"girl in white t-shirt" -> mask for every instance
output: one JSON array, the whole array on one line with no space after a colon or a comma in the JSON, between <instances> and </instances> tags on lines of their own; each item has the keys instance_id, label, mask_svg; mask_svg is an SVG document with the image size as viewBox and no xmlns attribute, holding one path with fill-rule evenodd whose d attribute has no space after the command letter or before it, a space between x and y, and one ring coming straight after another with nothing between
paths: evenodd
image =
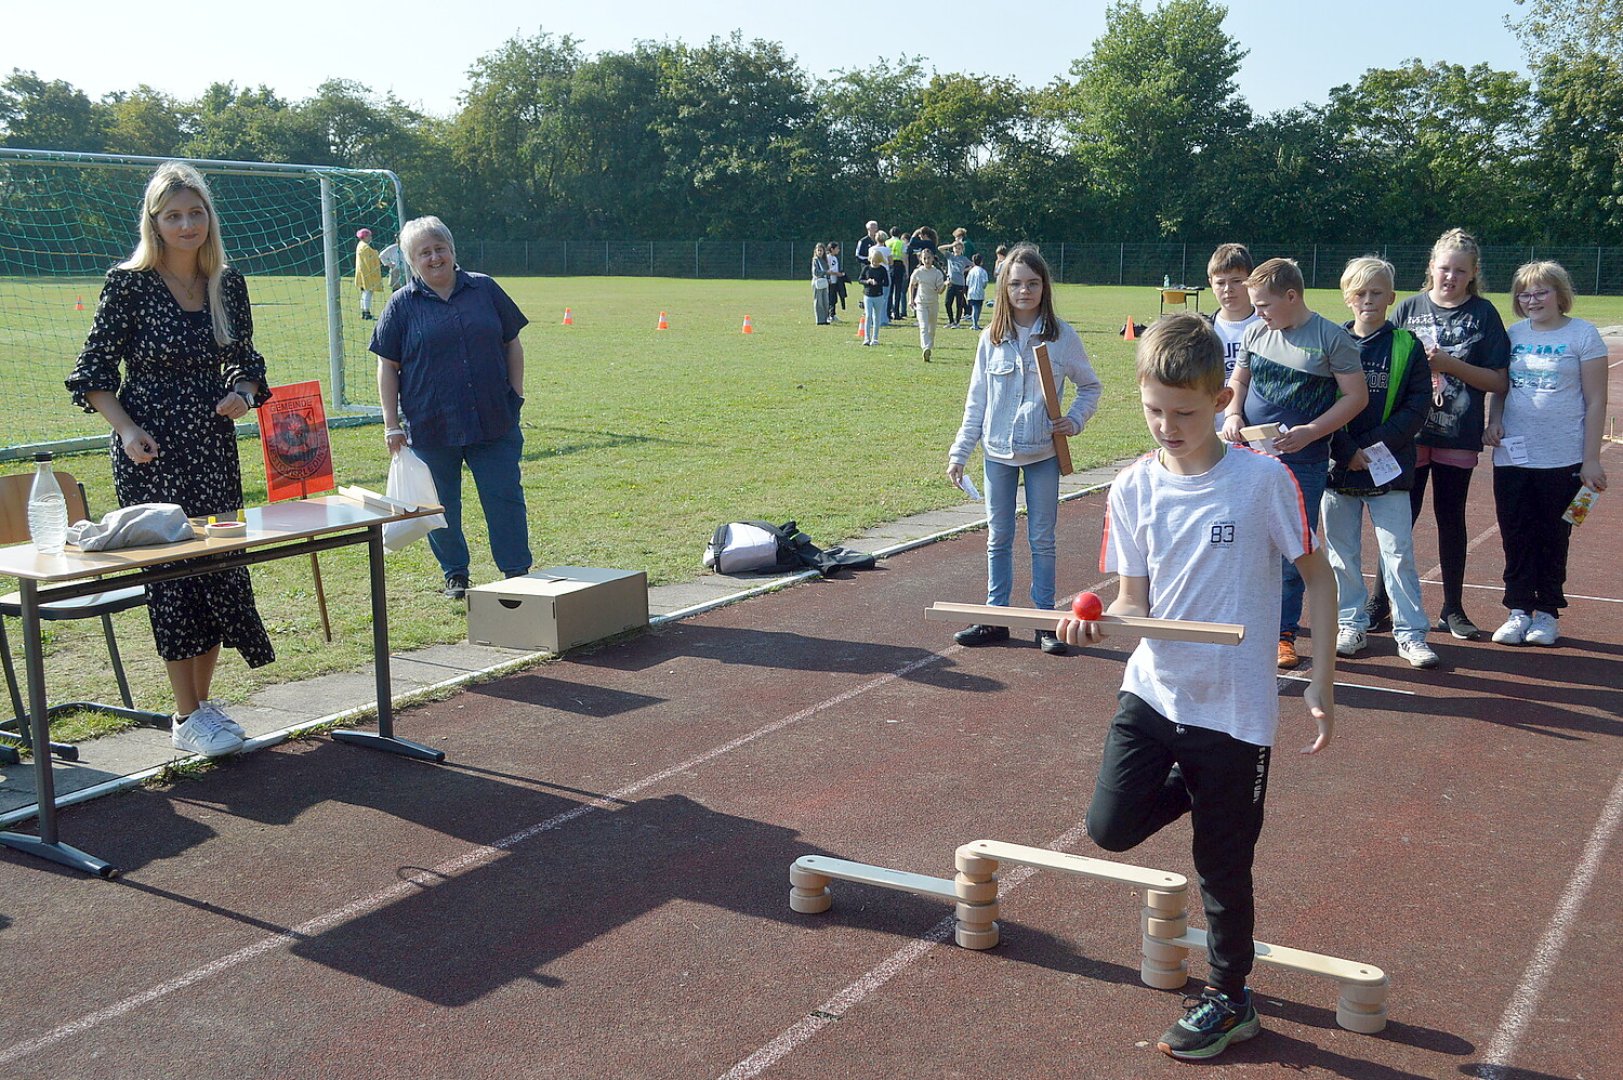
<instances>
[{"instance_id":1,"label":"girl in white t-shirt","mask_svg":"<svg viewBox=\"0 0 1623 1080\"><path fill-rule=\"evenodd\" d=\"M1566 602L1563 591L1572 526L1562 516L1582 484L1602 492L1608 483L1599 458L1607 406L1607 348L1592 323L1569 317L1575 294L1569 274L1556 262L1525 263L1515 274L1512 290L1514 311L1525 318L1508 329L1512 350L1507 394L1489 393L1484 443L1494 448L1494 494L1505 559L1503 603L1510 615L1492 637L1499 644L1554 645L1558 639L1557 619Z\"/></svg>"}]
</instances>

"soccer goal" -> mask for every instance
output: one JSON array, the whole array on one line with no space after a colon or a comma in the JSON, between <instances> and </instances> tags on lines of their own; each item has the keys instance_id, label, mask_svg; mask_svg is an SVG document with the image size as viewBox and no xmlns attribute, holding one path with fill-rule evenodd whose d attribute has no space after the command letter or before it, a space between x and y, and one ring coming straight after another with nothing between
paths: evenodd
<instances>
[{"instance_id":1,"label":"soccer goal","mask_svg":"<svg viewBox=\"0 0 1623 1080\"><path fill-rule=\"evenodd\" d=\"M0 460L47 446L65 449L102 442L107 426L73 406L63 385L91 326L104 274L133 251L143 189L159 158L0 148ZM367 348L373 323L360 320L358 293L353 285L355 234L362 226L373 231L372 245L380 250L394 240L405 217L401 187L394 172L291 164L190 160L209 180L229 260L248 278L257 350L265 356L272 384L320 379L335 416L376 411L374 365Z\"/></svg>"}]
</instances>

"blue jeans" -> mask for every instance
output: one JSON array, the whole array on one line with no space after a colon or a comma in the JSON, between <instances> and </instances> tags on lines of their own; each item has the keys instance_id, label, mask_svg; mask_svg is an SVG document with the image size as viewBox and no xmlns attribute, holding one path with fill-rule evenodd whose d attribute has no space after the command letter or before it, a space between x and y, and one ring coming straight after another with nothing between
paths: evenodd
<instances>
[{"instance_id":1,"label":"blue jeans","mask_svg":"<svg viewBox=\"0 0 1623 1080\"><path fill-rule=\"evenodd\" d=\"M1328 558L1335 573L1339 596L1339 626L1365 632L1368 628L1368 616L1365 609L1368 593L1362 573L1361 550L1363 513L1367 507L1379 546L1378 574L1383 575L1392 610L1394 639L1400 642L1425 642L1428 626L1420 595L1420 586L1414 557L1410 499L1407 491L1392 491L1376 496L1344 495L1329 489L1322 497L1322 521Z\"/></svg>"},{"instance_id":2,"label":"blue jeans","mask_svg":"<svg viewBox=\"0 0 1623 1080\"><path fill-rule=\"evenodd\" d=\"M1310 528L1317 531L1320 506L1328 475L1328 460L1307 463L1285 462L1295 477L1300 488ZM1298 630L1306 585L1292 560L1282 560L1282 602L1280 628L1280 634L1294 636Z\"/></svg>"},{"instance_id":3,"label":"blue jeans","mask_svg":"<svg viewBox=\"0 0 1623 1080\"><path fill-rule=\"evenodd\" d=\"M878 344L878 332L884 312L885 296L864 296L865 342L869 344Z\"/></svg>"},{"instance_id":4,"label":"blue jeans","mask_svg":"<svg viewBox=\"0 0 1623 1080\"><path fill-rule=\"evenodd\" d=\"M1056 528L1060 474L1057 456L1027 466L1011 466L989 458L985 462L985 499L989 518L988 547L988 605L1009 606L1013 582L1013 543L1015 530L1017 490L1021 471L1025 474L1028 543L1031 551L1031 599L1034 607L1045 610L1054 609L1056 568Z\"/></svg>"},{"instance_id":5,"label":"blue jeans","mask_svg":"<svg viewBox=\"0 0 1623 1080\"><path fill-rule=\"evenodd\" d=\"M533 561L528 542L527 514L519 466L523 438L517 423L508 434L491 441L465 446L414 449L432 474L448 526L427 534L430 546L446 578L469 576L469 553L462 527L462 467L464 462L473 475L485 515L494 561L505 576L528 574Z\"/></svg>"},{"instance_id":6,"label":"blue jeans","mask_svg":"<svg viewBox=\"0 0 1623 1080\"><path fill-rule=\"evenodd\" d=\"M881 303L879 315L878 325L885 326L889 324L890 320L890 306L891 286L887 283L884 288L881 297Z\"/></svg>"}]
</instances>

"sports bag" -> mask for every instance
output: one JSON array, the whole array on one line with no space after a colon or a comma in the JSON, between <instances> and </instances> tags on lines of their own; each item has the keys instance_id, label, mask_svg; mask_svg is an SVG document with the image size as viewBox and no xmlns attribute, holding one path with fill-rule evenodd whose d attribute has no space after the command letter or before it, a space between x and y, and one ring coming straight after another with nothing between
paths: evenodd
<instances>
[{"instance_id":1,"label":"sports bag","mask_svg":"<svg viewBox=\"0 0 1623 1080\"><path fill-rule=\"evenodd\" d=\"M825 577L840 569L872 569L877 563L874 555L837 547L825 550L818 548L807 535L799 531L794 520L779 526L765 521L740 521L718 526L707 544L703 560L704 565L718 572L727 574L760 571L795 571L812 568Z\"/></svg>"}]
</instances>

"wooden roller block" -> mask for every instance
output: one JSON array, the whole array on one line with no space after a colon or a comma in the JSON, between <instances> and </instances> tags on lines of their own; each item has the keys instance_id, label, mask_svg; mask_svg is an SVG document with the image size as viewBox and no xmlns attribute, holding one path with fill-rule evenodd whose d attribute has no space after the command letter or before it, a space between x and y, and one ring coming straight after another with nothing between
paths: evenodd
<instances>
[{"instance_id":1,"label":"wooden roller block","mask_svg":"<svg viewBox=\"0 0 1623 1080\"><path fill-rule=\"evenodd\" d=\"M1152 937L1166 939L1176 939L1182 937L1188 929L1186 916L1167 918L1156 917L1146 913L1143 919L1142 929L1144 934Z\"/></svg>"},{"instance_id":2,"label":"wooden roller block","mask_svg":"<svg viewBox=\"0 0 1623 1080\"><path fill-rule=\"evenodd\" d=\"M1142 982L1153 988L1167 990L1181 989L1189 979L1188 961L1171 962L1157 961L1146 956L1142 959L1140 973Z\"/></svg>"},{"instance_id":3,"label":"wooden roller block","mask_svg":"<svg viewBox=\"0 0 1623 1080\"><path fill-rule=\"evenodd\" d=\"M790 890L789 901L792 912L812 914L826 912L832 906L832 892L825 887L821 892L810 892L797 887Z\"/></svg>"},{"instance_id":4,"label":"wooden roller block","mask_svg":"<svg viewBox=\"0 0 1623 1080\"><path fill-rule=\"evenodd\" d=\"M1142 953L1144 957L1167 963L1187 960L1189 950L1185 947L1174 945L1164 940L1142 935Z\"/></svg>"},{"instance_id":5,"label":"wooden roller block","mask_svg":"<svg viewBox=\"0 0 1623 1080\"><path fill-rule=\"evenodd\" d=\"M1384 1006L1373 1012L1356 1011L1345 1003L1338 1001L1336 1016L1337 1024L1347 1030L1365 1034L1374 1034L1383 1030L1387 1022L1387 1012Z\"/></svg>"},{"instance_id":6,"label":"wooden roller block","mask_svg":"<svg viewBox=\"0 0 1623 1080\"><path fill-rule=\"evenodd\" d=\"M791 865L789 877L792 885L813 892L826 888L831 880L828 876L812 872L796 865Z\"/></svg>"},{"instance_id":7,"label":"wooden roller block","mask_svg":"<svg viewBox=\"0 0 1623 1080\"><path fill-rule=\"evenodd\" d=\"M997 921L1000 915L998 902L994 901L986 903L977 903L959 902L956 907L956 917L960 923L978 927L989 925Z\"/></svg>"},{"instance_id":8,"label":"wooden roller block","mask_svg":"<svg viewBox=\"0 0 1623 1080\"><path fill-rule=\"evenodd\" d=\"M973 881L987 881L997 872L999 862L975 854L961 847L955 854L955 865L960 874Z\"/></svg>"},{"instance_id":9,"label":"wooden roller block","mask_svg":"<svg viewBox=\"0 0 1623 1080\"><path fill-rule=\"evenodd\" d=\"M997 900L999 882L994 878L987 880L974 880L959 872L954 879L955 892L961 901L972 903L985 903Z\"/></svg>"},{"instance_id":10,"label":"wooden roller block","mask_svg":"<svg viewBox=\"0 0 1623 1080\"><path fill-rule=\"evenodd\" d=\"M992 948L999 943L999 931L998 924L994 922L989 927L984 929L969 927L959 923L955 930L955 941L961 947L974 950L983 950Z\"/></svg>"},{"instance_id":11,"label":"wooden roller block","mask_svg":"<svg viewBox=\"0 0 1623 1080\"><path fill-rule=\"evenodd\" d=\"M1185 913L1187 906L1187 891L1172 892L1157 890L1147 890L1144 895L1144 908L1160 917L1174 917Z\"/></svg>"}]
</instances>

